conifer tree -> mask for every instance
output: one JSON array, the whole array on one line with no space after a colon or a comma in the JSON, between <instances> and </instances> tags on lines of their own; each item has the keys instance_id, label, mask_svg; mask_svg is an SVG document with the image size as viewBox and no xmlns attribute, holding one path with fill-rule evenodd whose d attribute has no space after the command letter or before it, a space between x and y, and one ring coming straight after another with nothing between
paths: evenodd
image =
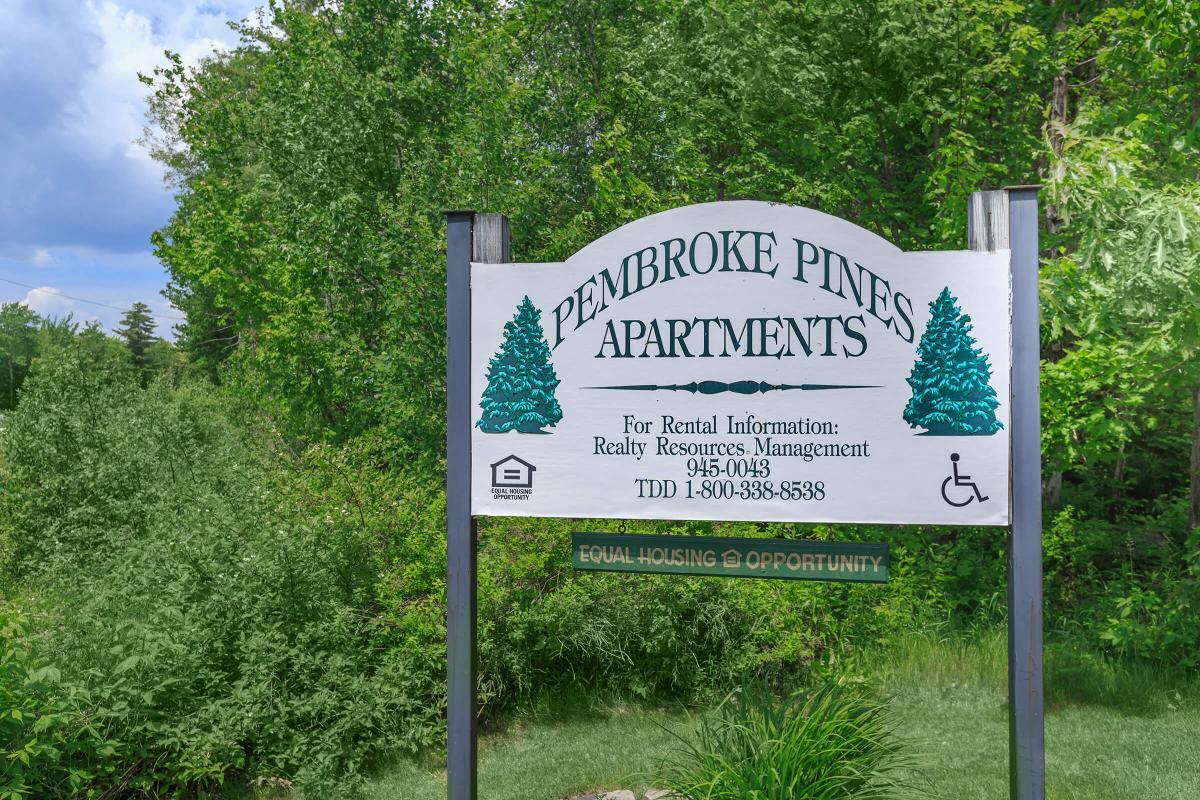
<instances>
[{"instance_id":1,"label":"conifer tree","mask_svg":"<svg viewBox=\"0 0 1200 800\"><path fill-rule=\"evenodd\" d=\"M991 371L987 355L975 346L975 340L971 335L970 317L960 311L956 299L946 287L931 304L931 317L918 345L918 358L907 381L912 389L912 396L904 411L903 418L913 427L923 427L931 435L990 435L1004 427L994 414L998 404L996 392L989 382Z\"/></svg>"},{"instance_id":2,"label":"conifer tree","mask_svg":"<svg viewBox=\"0 0 1200 800\"><path fill-rule=\"evenodd\" d=\"M554 426L562 417L562 411L555 397L555 389L559 383L550 359L550 350L540 323L541 313L527 295L519 305L513 319L504 325L505 338L500 350L490 359L487 377L488 383L480 403L483 413L476 425L486 433L500 433L516 430L525 433L540 433L545 426Z\"/></svg>"},{"instance_id":3,"label":"conifer tree","mask_svg":"<svg viewBox=\"0 0 1200 800\"><path fill-rule=\"evenodd\" d=\"M135 302L131 308L125 312L121 320L121 326L113 331L121 338L124 339L134 365L143 370L148 368L147 350L159 339L154 334L156 326L149 306L141 302Z\"/></svg>"}]
</instances>

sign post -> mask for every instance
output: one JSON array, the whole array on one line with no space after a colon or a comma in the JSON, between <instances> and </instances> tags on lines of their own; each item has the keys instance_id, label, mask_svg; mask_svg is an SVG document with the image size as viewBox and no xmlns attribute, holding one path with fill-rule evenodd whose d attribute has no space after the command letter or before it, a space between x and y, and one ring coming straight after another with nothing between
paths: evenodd
<instances>
[{"instance_id":1,"label":"sign post","mask_svg":"<svg viewBox=\"0 0 1200 800\"><path fill-rule=\"evenodd\" d=\"M560 264L508 263L507 223L500 215L448 214L448 779L450 800L475 799L475 516L486 516L976 525L1010 528L1010 707L1012 798L1041 800L1043 793L1040 487L1036 190L1026 187L971 197L970 251L906 252L850 222L804 208L746 200L683 207L637 220L591 243ZM864 543L576 533L571 546L576 569L820 580L887 581L887 546Z\"/></svg>"},{"instance_id":2,"label":"sign post","mask_svg":"<svg viewBox=\"0 0 1200 800\"><path fill-rule=\"evenodd\" d=\"M1013 465L1013 520L1010 544L1009 597L1010 796L1016 800L1042 800L1045 792L1044 755L1042 524L1040 412L1040 314L1038 275L1038 204L1036 187L1009 188L1009 218L1013 279L1013 374L1014 400Z\"/></svg>"},{"instance_id":3,"label":"sign post","mask_svg":"<svg viewBox=\"0 0 1200 800\"><path fill-rule=\"evenodd\" d=\"M503 262L509 259L508 219L498 214L477 214L468 210L447 212L447 450L446 497L447 529L447 653L448 793L450 800L475 800L477 792L476 621L476 593L477 581L475 524L471 509L471 446L472 412L470 364L471 352L471 262Z\"/></svg>"},{"instance_id":4,"label":"sign post","mask_svg":"<svg viewBox=\"0 0 1200 800\"><path fill-rule=\"evenodd\" d=\"M1041 463L1040 422L1040 313L1038 279L1038 213L1037 186L1025 186L972 194L969 207L969 239L972 250L1011 249L1012 295L1012 385L1013 389L1012 478L1012 527L1009 540L1008 625L1009 729L1010 797L1014 800L1041 800L1044 796L1044 735Z\"/></svg>"}]
</instances>

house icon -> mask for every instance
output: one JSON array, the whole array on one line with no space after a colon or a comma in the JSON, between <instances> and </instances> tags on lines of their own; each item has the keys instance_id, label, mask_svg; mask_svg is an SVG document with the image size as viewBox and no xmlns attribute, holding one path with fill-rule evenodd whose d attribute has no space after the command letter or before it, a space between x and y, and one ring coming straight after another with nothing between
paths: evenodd
<instances>
[{"instance_id":1,"label":"house icon","mask_svg":"<svg viewBox=\"0 0 1200 800\"><path fill-rule=\"evenodd\" d=\"M733 549L725 551L722 555L723 559L723 566L726 568L733 569L740 568L741 564L741 554Z\"/></svg>"},{"instance_id":2,"label":"house icon","mask_svg":"<svg viewBox=\"0 0 1200 800\"><path fill-rule=\"evenodd\" d=\"M514 455L510 455L490 465L491 466L492 478L492 487L532 488L532 473L537 469L533 465Z\"/></svg>"}]
</instances>

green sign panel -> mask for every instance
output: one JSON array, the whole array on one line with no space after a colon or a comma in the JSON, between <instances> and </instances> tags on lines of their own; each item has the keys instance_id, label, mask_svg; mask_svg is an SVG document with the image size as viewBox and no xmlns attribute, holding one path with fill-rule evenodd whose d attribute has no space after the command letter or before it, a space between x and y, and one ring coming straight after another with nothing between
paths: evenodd
<instances>
[{"instance_id":1,"label":"green sign panel","mask_svg":"<svg viewBox=\"0 0 1200 800\"><path fill-rule=\"evenodd\" d=\"M887 544L770 539L613 534L609 533L572 533L572 563L576 570L723 576L883 583L888 581L889 558Z\"/></svg>"}]
</instances>

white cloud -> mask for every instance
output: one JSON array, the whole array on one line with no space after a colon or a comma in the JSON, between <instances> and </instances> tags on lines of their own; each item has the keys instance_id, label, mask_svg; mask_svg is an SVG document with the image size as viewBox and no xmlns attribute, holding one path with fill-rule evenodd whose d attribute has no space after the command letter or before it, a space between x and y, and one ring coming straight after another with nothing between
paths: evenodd
<instances>
[{"instance_id":1,"label":"white cloud","mask_svg":"<svg viewBox=\"0 0 1200 800\"><path fill-rule=\"evenodd\" d=\"M32 310L45 317L60 318L72 313L79 319L75 302L69 298L62 296L58 288L45 286L29 290L22 302Z\"/></svg>"},{"instance_id":2,"label":"white cloud","mask_svg":"<svg viewBox=\"0 0 1200 800\"><path fill-rule=\"evenodd\" d=\"M238 36L225 21L247 17L261 0L47 0L0 0L0 159L0 253L32 252L35 247L88 247L113 254L145 251L151 231L164 223L172 208L171 195L162 181L162 169L136 141L142 136L148 90L136 77L166 63L164 49L180 53L186 65L194 65L214 51L238 46Z\"/></svg>"},{"instance_id":3,"label":"white cloud","mask_svg":"<svg viewBox=\"0 0 1200 800\"><path fill-rule=\"evenodd\" d=\"M168 62L163 50L179 53L186 65L193 66L217 50L238 47L240 38L226 23L253 15L263 0L0 0L0 276L11 275L23 284L40 283L50 277L33 277L33 268L53 265L55 287L44 286L28 291L14 283L0 283L0 301L17 300L50 317L71 313L76 321L98 319L110 331L133 300L150 301L162 336L168 336L180 313L165 301L153 301L167 278L147 247L150 233L165 222L173 207L170 191L162 181L162 169L135 140L142 136L148 90L136 77ZM61 292L95 302L75 302Z\"/></svg>"},{"instance_id":4,"label":"white cloud","mask_svg":"<svg viewBox=\"0 0 1200 800\"><path fill-rule=\"evenodd\" d=\"M91 138L98 148L120 148L131 164L160 176L161 168L136 141L141 135L144 123L147 88L136 79L138 73L150 74L156 65L166 64L164 49L179 53L185 65L196 65L205 57L237 45L237 36L225 23L230 18L242 18L251 10L246 3L234 3L218 8L209 3L179 2L160 8L134 9L139 3L96 2L91 0L87 6L102 42L93 71L86 77L73 124L81 136Z\"/></svg>"},{"instance_id":5,"label":"white cloud","mask_svg":"<svg viewBox=\"0 0 1200 800\"><path fill-rule=\"evenodd\" d=\"M239 37L226 25L229 18L243 18L251 9L244 1L220 7L200 2L175 2L164 7L137 10L138 3L90 0L87 6L102 43L96 55L95 70L86 76L72 123L81 139L90 139L98 149L122 152L131 167L161 178L162 169L137 142L145 124L145 100L148 90L137 78L139 72L150 74L156 65L167 64L163 49L179 53L185 65L192 66L218 50L235 47Z\"/></svg>"}]
</instances>

